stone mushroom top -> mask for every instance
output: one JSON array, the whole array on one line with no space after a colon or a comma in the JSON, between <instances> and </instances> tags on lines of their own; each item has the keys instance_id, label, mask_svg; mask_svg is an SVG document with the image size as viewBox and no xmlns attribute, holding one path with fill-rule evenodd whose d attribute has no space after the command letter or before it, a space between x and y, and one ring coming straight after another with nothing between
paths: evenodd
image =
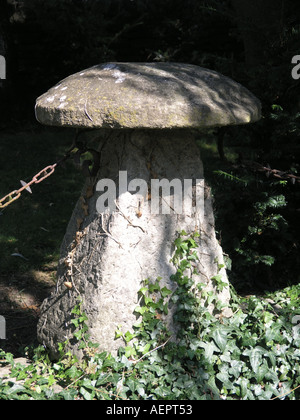
<instances>
[{"instance_id":1,"label":"stone mushroom top","mask_svg":"<svg viewBox=\"0 0 300 420\"><path fill-rule=\"evenodd\" d=\"M260 101L244 87L231 79L213 71L193 65L178 63L107 63L89 68L66 78L37 99L35 111L37 120L43 124L55 126L101 128L145 128L149 129L200 128L242 124L254 122L260 119Z\"/></svg>"}]
</instances>

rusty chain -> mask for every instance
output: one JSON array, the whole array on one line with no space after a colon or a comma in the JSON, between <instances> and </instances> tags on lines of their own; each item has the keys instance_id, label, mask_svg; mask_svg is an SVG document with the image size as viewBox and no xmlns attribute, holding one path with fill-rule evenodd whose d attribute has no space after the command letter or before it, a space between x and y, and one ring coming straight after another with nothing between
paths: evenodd
<instances>
[{"instance_id":1,"label":"rusty chain","mask_svg":"<svg viewBox=\"0 0 300 420\"><path fill-rule=\"evenodd\" d=\"M53 174L56 168L64 162L74 156L74 161L79 162L81 155L87 152L91 153L94 161L92 170L85 174L87 176L95 176L98 171L99 167L99 153L93 149L87 148L86 142L78 142L78 136L83 132L77 132L73 143L71 147L60 160L52 165L47 166L35 175L33 177L30 182L26 183L24 181L20 181L22 185L20 189L12 191L0 200L0 209L4 209L15 201L19 199L23 191L26 190L31 193L31 185L40 183ZM93 163L90 161L84 161L90 164ZM78 150L74 153L71 153L76 149ZM86 168L86 164L82 166Z\"/></svg>"},{"instance_id":2,"label":"rusty chain","mask_svg":"<svg viewBox=\"0 0 300 420\"><path fill-rule=\"evenodd\" d=\"M254 171L256 172L265 173L265 175L269 178L270 176L283 180L287 181L289 180L292 184L299 183L300 183L300 177L288 172L289 171L284 171L276 169L272 169L269 165L265 166L259 163L251 161L243 161L241 165L240 166L248 167Z\"/></svg>"},{"instance_id":3,"label":"rusty chain","mask_svg":"<svg viewBox=\"0 0 300 420\"><path fill-rule=\"evenodd\" d=\"M34 176L33 176L32 180L28 183L24 183L24 184L19 190L15 190L8 194L0 200L0 209L2 209L6 207L15 201L20 198L21 194L25 189L31 192L30 186L33 184L37 184L43 181L47 178L54 173L57 163L56 164L50 165L46 167Z\"/></svg>"}]
</instances>

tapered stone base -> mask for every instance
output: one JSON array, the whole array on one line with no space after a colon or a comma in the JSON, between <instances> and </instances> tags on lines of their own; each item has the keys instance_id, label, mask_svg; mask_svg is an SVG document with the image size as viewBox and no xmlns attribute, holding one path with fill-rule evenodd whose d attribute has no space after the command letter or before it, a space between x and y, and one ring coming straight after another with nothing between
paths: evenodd
<instances>
[{"instance_id":1,"label":"tapered stone base","mask_svg":"<svg viewBox=\"0 0 300 420\"><path fill-rule=\"evenodd\" d=\"M194 275L195 282L205 283L208 290L213 290L226 307L230 301L229 286L219 292L211 278L220 273L223 282L228 284L225 269L219 266L224 263L221 248L215 236L212 202L208 189L204 184L203 168L199 151L192 134L183 130L175 131L135 130L116 130L100 138L100 169L96 178L87 182L70 220L62 246L58 270L57 289L42 304L41 315L38 325L38 339L47 346L54 358L58 355L57 344L69 338L71 351L78 353L72 334L74 330L71 313L79 293L83 301L83 308L88 317L89 332L92 340L100 344L100 349L115 353L122 344L122 340L115 340L115 332L120 324L123 331L131 330L138 317L134 311L138 304L138 291L146 278L154 281L161 276L161 285L173 290L176 286L169 278L176 270L170 261L174 251L174 241L178 235L178 231L199 232L198 265L198 275ZM156 182L163 179L175 182L169 192L159 199L155 195ZM176 331L171 310L165 319L171 330ZM141 189L142 194L135 193L136 185L147 186L145 191ZM181 198L178 185L186 186ZM107 179L116 183L115 197L112 184ZM110 210L102 207L110 203ZM188 189L192 184L186 180L193 180L193 187ZM100 191L106 185L109 190ZM162 205L157 213L158 202Z\"/></svg>"}]
</instances>

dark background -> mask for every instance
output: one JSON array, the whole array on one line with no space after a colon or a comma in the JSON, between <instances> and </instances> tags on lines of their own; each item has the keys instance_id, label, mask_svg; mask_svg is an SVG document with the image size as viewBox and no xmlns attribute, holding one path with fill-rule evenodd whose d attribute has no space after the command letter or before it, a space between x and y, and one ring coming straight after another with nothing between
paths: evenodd
<instances>
[{"instance_id":1,"label":"dark background","mask_svg":"<svg viewBox=\"0 0 300 420\"><path fill-rule=\"evenodd\" d=\"M225 159L213 158L206 173L215 195L215 209L219 237L224 251L232 262L230 280L238 290L261 289L274 289L300 281L299 235L300 199L298 180L287 177L287 174L300 176L299 156L300 114L300 83L291 76L293 56L300 54L300 2L292 0L119 0L0 0L0 54L5 56L7 63L7 79L0 82L0 134L6 130L19 130L29 125L35 127L34 110L35 99L64 77L95 64L108 61L171 61L191 63L219 71L248 87L263 103L263 119L250 127L234 127L226 129L224 135ZM253 170L252 161L282 171L281 178Z\"/></svg>"}]
</instances>

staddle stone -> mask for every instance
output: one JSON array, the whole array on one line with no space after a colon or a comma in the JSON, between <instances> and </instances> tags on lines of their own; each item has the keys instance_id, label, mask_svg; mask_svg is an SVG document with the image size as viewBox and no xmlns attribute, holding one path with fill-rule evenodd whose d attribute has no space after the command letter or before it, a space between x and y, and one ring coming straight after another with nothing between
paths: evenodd
<instances>
[{"instance_id":1,"label":"staddle stone","mask_svg":"<svg viewBox=\"0 0 300 420\"><path fill-rule=\"evenodd\" d=\"M180 128L200 128L238 124L243 124L256 121L260 118L260 101L245 88L231 79L211 70L192 65L177 63L109 63L95 66L66 78L39 98L36 105L36 117L42 124L58 126L99 128L147 128L151 129Z\"/></svg>"},{"instance_id":2,"label":"staddle stone","mask_svg":"<svg viewBox=\"0 0 300 420\"><path fill-rule=\"evenodd\" d=\"M115 352L123 343L115 338L115 332L121 324L123 332L130 331L138 318L134 311L138 304L138 291L146 278L153 282L161 276L161 285L173 290L177 287L170 277L176 270L170 261L174 252L174 241L182 230L189 234L199 232L197 274L188 273L196 283L204 283L207 291L212 291L223 304L222 316L230 315L228 308L230 296L222 250L216 238L211 193L205 182L200 152L195 140L195 130L234 124L243 124L257 121L260 117L260 102L246 88L217 72L191 65L176 63L107 63L84 70L65 79L39 98L36 103L36 117L43 124L67 127L91 128L91 136L98 138L99 166L97 175L89 177L72 215L61 249L56 290L43 302L38 328L38 339L49 348L53 357L58 357L57 344L69 338L71 351L79 354L72 336L74 329L71 312L79 294L83 302L83 308L88 316L89 333L94 341L100 343L100 349ZM173 320L174 306L166 317L165 321L176 339L176 325ZM211 278L220 275L225 286L221 291ZM208 310L216 314L216 308L211 304ZM162 188L157 188L158 181Z\"/></svg>"}]
</instances>

